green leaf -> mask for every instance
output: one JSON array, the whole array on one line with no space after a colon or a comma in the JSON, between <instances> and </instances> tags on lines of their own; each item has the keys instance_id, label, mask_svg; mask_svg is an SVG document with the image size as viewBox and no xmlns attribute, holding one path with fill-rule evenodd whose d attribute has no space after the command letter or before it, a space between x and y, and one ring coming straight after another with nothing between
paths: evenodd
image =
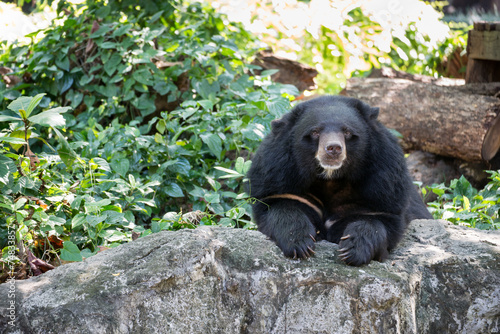
<instances>
[{"instance_id":1,"label":"green leaf","mask_svg":"<svg viewBox=\"0 0 500 334\"><path fill-rule=\"evenodd\" d=\"M122 35L128 32L132 27L132 25L130 24L125 24L127 25L123 25L114 31L112 34L113 37L117 37Z\"/></svg>"},{"instance_id":2,"label":"green leaf","mask_svg":"<svg viewBox=\"0 0 500 334\"><path fill-rule=\"evenodd\" d=\"M69 241L65 241L63 244L63 248L61 250L61 259L65 261L72 261L81 262L83 259L78 248L73 242Z\"/></svg>"},{"instance_id":3,"label":"green leaf","mask_svg":"<svg viewBox=\"0 0 500 334\"><path fill-rule=\"evenodd\" d=\"M263 139L265 135L265 129L263 125L261 124L256 123L252 123L241 129L241 132L244 137L251 140L256 141Z\"/></svg>"},{"instance_id":4,"label":"green leaf","mask_svg":"<svg viewBox=\"0 0 500 334\"><path fill-rule=\"evenodd\" d=\"M215 191L219 191L221 187L221 184L213 179L214 178L210 177L207 176L206 178L209 183Z\"/></svg>"},{"instance_id":5,"label":"green leaf","mask_svg":"<svg viewBox=\"0 0 500 334\"><path fill-rule=\"evenodd\" d=\"M171 182L173 183L169 183L166 185L164 190L167 195L173 197L183 197L184 195L182 190L178 184Z\"/></svg>"},{"instance_id":6,"label":"green leaf","mask_svg":"<svg viewBox=\"0 0 500 334\"><path fill-rule=\"evenodd\" d=\"M28 201L27 198L20 198L19 200L15 202L14 206L14 210L16 211L23 207L26 203Z\"/></svg>"},{"instance_id":7,"label":"green leaf","mask_svg":"<svg viewBox=\"0 0 500 334\"><path fill-rule=\"evenodd\" d=\"M213 167L218 170L222 171L228 174L237 175L241 175L240 173L234 170L218 166Z\"/></svg>"},{"instance_id":8,"label":"green leaf","mask_svg":"<svg viewBox=\"0 0 500 334\"><path fill-rule=\"evenodd\" d=\"M84 86L88 84L93 80L94 76L92 75L90 75L90 76L86 74L82 76L79 83L80 83L81 86Z\"/></svg>"},{"instance_id":9,"label":"green leaf","mask_svg":"<svg viewBox=\"0 0 500 334\"><path fill-rule=\"evenodd\" d=\"M189 171L191 170L191 166L188 160L184 158L177 158L179 159L171 160L167 161L166 163L162 164L162 168L167 168L172 172L178 174L188 175Z\"/></svg>"},{"instance_id":10,"label":"green leaf","mask_svg":"<svg viewBox=\"0 0 500 334\"><path fill-rule=\"evenodd\" d=\"M104 36L107 32L111 30L113 28L109 25L103 25L95 32L90 35L90 38L93 39L97 38L98 37Z\"/></svg>"},{"instance_id":11,"label":"green leaf","mask_svg":"<svg viewBox=\"0 0 500 334\"><path fill-rule=\"evenodd\" d=\"M205 78L200 81L198 81L194 82L194 87L199 94L200 94L202 98L207 100L211 100L215 99L215 98L220 91L220 86L217 80L211 83Z\"/></svg>"},{"instance_id":12,"label":"green leaf","mask_svg":"<svg viewBox=\"0 0 500 334\"><path fill-rule=\"evenodd\" d=\"M59 108L54 108L28 118L29 121L43 126L52 127L64 127L66 123L65 118L60 114L72 109L69 107L57 107Z\"/></svg>"},{"instance_id":13,"label":"green leaf","mask_svg":"<svg viewBox=\"0 0 500 334\"><path fill-rule=\"evenodd\" d=\"M394 136L397 138L402 139L404 139L404 136L399 132L395 129L389 128L388 127L389 132Z\"/></svg>"},{"instance_id":14,"label":"green leaf","mask_svg":"<svg viewBox=\"0 0 500 334\"><path fill-rule=\"evenodd\" d=\"M0 155L0 182L7 184L9 181L9 176L13 173L17 171L16 165L15 164L13 160L3 155Z\"/></svg>"},{"instance_id":15,"label":"green leaf","mask_svg":"<svg viewBox=\"0 0 500 334\"><path fill-rule=\"evenodd\" d=\"M36 186L36 184L34 180L25 176L22 177L18 179L18 185L22 188L30 189L34 189Z\"/></svg>"},{"instance_id":16,"label":"green leaf","mask_svg":"<svg viewBox=\"0 0 500 334\"><path fill-rule=\"evenodd\" d=\"M149 69L140 69L142 70L138 70L133 73L132 76L137 82L150 86L153 84L153 80L152 82L153 77Z\"/></svg>"},{"instance_id":17,"label":"green leaf","mask_svg":"<svg viewBox=\"0 0 500 334\"><path fill-rule=\"evenodd\" d=\"M26 117L29 117L36 106L38 106L44 95L47 95L44 93L40 93L42 94L38 94L34 97L33 97L28 106L26 110Z\"/></svg>"},{"instance_id":18,"label":"green leaf","mask_svg":"<svg viewBox=\"0 0 500 334\"><path fill-rule=\"evenodd\" d=\"M137 184L135 178L132 174L129 174L128 176L130 185L132 188L136 188Z\"/></svg>"},{"instance_id":19,"label":"green leaf","mask_svg":"<svg viewBox=\"0 0 500 334\"><path fill-rule=\"evenodd\" d=\"M127 173L129 169L130 165L129 159L123 158L121 159L112 160L110 164L112 169L121 176L124 177Z\"/></svg>"},{"instance_id":20,"label":"green leaf","mask_svg":"<svg viewBox=\"0 0 500 334\"><path fill-rule=\"evenodd\" d=\"M208 147L211 153L217 157L219 159L220 159L222 152L222 141L220 137L218 135L214 134L204 134L199 136L202 140Z\"/></svg>"},{"instance_id":21,"label":"green leaf","mask_svg":"<svg viewBox=\"0 0 500 334\"><path fill-rule=\"evenodd\" d=\"M246 161L243 167L243 169L242 174L246 175L251 167L252 163L252 161L248 160L250 161Z\"/></svg>"},{"instance_id":22,"label":"green leaf","mask_svg":"<svg viewBox=\"0 0 500 334\"><path fill-rule=\"evenodd\" d=\"M58 90L60 94L64 93L65 92L72 87L72 86L74 82L74 78L68 75L66 75L61 79L63 80L58 80L57 85L58 83Z\"/></svg>"},{"instance_id":23,"label":"green leaf","mask_svg":"<svg viewBox=\"0 0 500 334\"><path fill-rule=\"evenodd\" d=\"M92 159L93 162L98 165L98 168L107 172L110 172L111 170L109 163L105 160L105 159L96 157Z\"/></svg>"},{"instance_id":24,"label":"green leaf","mask_svg":"<svg viewBox=\"0 0 500 334\"><path fill-rule=\"evenodd\" d=\"M113 242L122 240L126 240L126 236L121 232L115 230L111 230L107 229L108 230L102 230L99 232L99 236L110 242Z\"/></svg>"},{"instance_id":25,"label":"green leaf","mask_svg":"<svg viewBox=\"0 0 500 334\"><path fill-rule=\"evenodd\" d=\"M117 45L115 42L111 42L107 41L109 42L105 42L100 45L101 48L105 49L109 49L116 48L116 44Z\"/></svg>"},{"instance_id":26,"label":"green leaf","mask_svg":"<svg viewBox=\"0 0 500 334\"><path fill-rule=\"evenodd\" d=\"M283 99L279 99L277 100L271 101L267 101L266 104L271 114L276 117L280 117L289 109L290 105L290 103Z\"/></svg>"},{"instance_id":27,"label":"green leaf","mask_svg":"<svg viewBox=\"0 0 500 334\"><path fill-rule=\"evenodd\" d=\"M220 203L220 196L219 194L215 192L211 192L204 195L204 199L209 203L211 204L215 204Z\"/></svg>"},{"instance_id":28,"label":"green leaf","mask_svg":"<svg viewBox=\"0 0 500 334\"><path fill-rule=\"evenodd\" d=\"M52 216L49 216L49 222L53 223L53 225L57 225L60 226L65 224L67 220L61 217L55 216L50 215Z\"/></svg>"},{"instance_id":29,"label":"green leaf","mask_svg":"<svg viewBox=\"0 0 500 334\"><path fill-rule=\"evenodd\" d=\"M84 97L84 95L82 92L73 90L71 90L67 93L66 97L70 102L71 100L71 108L73 109L79 106L82 101Z\"/></svg>"},{"instance_id":30,"label":"green leaf","mask_svg":"<svg viewBox=\"0 0 500 334\"><path fill-rule=\"evenodd\" d=\"M164 11L162 11L164 10L160 11L153 15L149 20L148 24L152 24L161 17Z\"/></svg>"},{"instance_id":31,"label":"green leaf","mask_svg":"<svg viewBox=\"0 0 500 334\"><path fill-rule=\"evenodd\" d=\"M260 73L260 76L263 77L272 76L272 75L277 73L280 71L277 69L268 69L270 70L265 70Z\"/></svg>"},{"instance_id":32,"label":"green leaf","mask_svg":"<svg viewBox=\"0 0 500 334\"><path fill-rule=\"evenodd\" d=\"M77 160L82 163L84 162L69 145L69 144L59 131L59 130L53 127L52 128L58 137L59 141L61 142L62 146L59 150L58 148L58 153L61 159L65 164L67 167L71 167L75 161L76 160Z\"/></svg>"},{"instance_id":33,"label":"green leaf","mask_svg":"<svg viewBox=\"0 0 500 334\"><path fill-rule=\"evenodd\" d=\"M213 167L218 170L222 171L226 173L227 174L219 177L220 179L229 178L238 178L244 176L238 172L233 170L218 166Z\"/></svg>"},{"instance_id":34,"label":"green leaf","mask_svg":"<svg viewBox=\"0 0 500 334\"><path fill-rule=\"evenodd\" d=\"M80 253L83 258L88 258L98 253L96 252L98 251L93 252L89 249L88 248L84 248Z\"/></svg>"},{"instance_id":35,"label":"green leaf","mask_svg":"<svg viewBox=\"0 0 500 334\"><path fill-rule=\"evenodd\" d=\"M108 5L109 6L103 5L98 8L95 13L96 16L103 19L107 16L108 16L112 8L112 7Z\"/></svg>"},{"instance_id":36,"label":"green leaf","mask_svg":"<svg viewBox=\"0 0 500 334\"><path fill-rule=\"evenodd\" d=\"M298 96L299 94L299 92L296 86L289 84L281 84L280 83L279 88L281 94L286 94L294 96ZM287 103L289 103L288 101Z\"/></svg>"},{"instance_id":37,"label":"green leaf","mask_svg":"<svg viewBox=\"0 0 500 334\"><path fill-rule=\"evenodd\" d=\"M74 229L84 224L86 220L86 214L82 213L78 213L73 217L71 222L72 226L73 230Z\"/></svg>"},{"instance_id":38,"label":"green leaf","mask_svg":"<svg viewBox=\"0 0 500 334\"><path fill-rule=\"evenodd\" d=\"M95 211L96 212L101 208L110 204L111 202L111 200L107 198L94 202L86 202L84 205L87 210L93 212Z\"/></svg>"},{"instance_id":39,"label":"green leaf","mask_svg":"<svg viewBox=\"0 0 500 334\"><path fill-rule=\"evenodd\" d=\"M22 121L22 118L10 116L4 115L0 115L0 122L5 121Z\"/></svg>"},{"instance_id":40,"label":"green leaf","mask_svg":"<svg viewBox=\"0 0 500 334\"><path fill-rule=\"evenodd\" d=\"M160 119L156 124L156 129L162 134L166 133L165 132L166 127L166 123L164 119Z\"/></svg>"},{"instance_id":41,"label":"green leaf","mask_svg":"<svg viewBox=\"0 0 500 334\"><path fill-rule=\"evenodd\" d=\"M21 138L13 137L0 137L0 142L7 142L13 144L26 144L25 140Z\"/></svg>"},{"instance_id":42,"label":"green leaf","mask_svg":"<svg viewBox=\"0 0 500 334\"><path fill-rule=\"evenodd\" d=\"M198 101L197 101L200 106L207 111L211 112L214 106L214 103L210 100L200 100Z\"/></svg>"},{"instance_id":43,"label":"green leaf","mask_svg":"<svg viewBox=\"0 0 500 334\"><path fill-rule=\"evenodd\" d=\"M31 97L21 96L23 97L20 97L15 100L8 105L7 108L15 112L19 113L19 110L26 110L29 106L33 98Z\"/></svg>"},{"instance_id":44,"label":"green leaf","mask_svg":"<svg viewBox=\"0 0 500 334\"><path fill-rule=\"evenodd\" d=\"M465 210L469 210L470 208L470 203L469 199L465 196L463 196L463 206Z\"/></svg>"},{"instance_id":45,"label":"green leaf","mask_svg":"<svg viewBox=\"0 0 500 334\"><path fill-rule=\"evenodd\" d=\"M64 70L69 72L70 68L70 62L68 57L66 56L65 56L61 58L63 59L57 59L55 62L56 65L60 68Z\"/></svg>"},{"instance_id":46,"label":"green leaf","mask_svg":"<svg viewBox=\"0 0 500 334\"><path fill-rule=\"evenodd\" d=\"M242 157L238 157L235 163L235 170L239 173L243 173L243 169L245 161L244 160Z\"/></svg>"},{"instance_id":47,"label":"green leaf","mask_svg":"<svg viewBox=\"0 0 500 334\"><path fill-rule=\"evenodd\" d=\"M26 133L22 130L18 130L11 132L9 135L10 138L18 138L24 140L25 138L30 139L31 137L31 130L28 130L28 133ZM24 144L9 143L14 150L18 151L23 145Z\"/></svg>"},{"instance_id":48,"label":"green leaf","mask_svg":"<svg viewBox=\"0 0 500 334\"><path fill-rule=\"evenodd\" d=\"M104 65L104 69L109 76L111 76L116 70L117 65L121 62L122 58L120 54L116 53L114 53L110 58Z\"/></svg>"}]
</instances>

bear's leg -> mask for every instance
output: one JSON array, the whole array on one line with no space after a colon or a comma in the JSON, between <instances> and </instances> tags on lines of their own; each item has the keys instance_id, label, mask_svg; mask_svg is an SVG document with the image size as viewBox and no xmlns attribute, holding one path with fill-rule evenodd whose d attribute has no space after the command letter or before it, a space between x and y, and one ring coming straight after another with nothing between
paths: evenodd
<instances>
[{"instance_id":1,"label":"bear's leg","mask_svg":"<svg viewBox=\"0 0 500 334\"><path fill-rule=\"evenodd\" d=\"M314 244L316 233L315 220L319 220L319 217L315 217L316 213L312 211L306 206L296 201L290 200L277 200L269 205L264 203L257 203L253 205L253 215L260 231L272 239L279 247L283 252L285 256L293 258L306 258L314 254Z\"/></svg>"}]
</instances>

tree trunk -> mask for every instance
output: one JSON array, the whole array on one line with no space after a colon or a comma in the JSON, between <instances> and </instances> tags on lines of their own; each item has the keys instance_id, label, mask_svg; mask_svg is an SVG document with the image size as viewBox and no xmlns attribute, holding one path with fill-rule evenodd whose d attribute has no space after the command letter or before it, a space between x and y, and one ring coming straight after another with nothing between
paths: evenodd
<instances>
[{"instance_id":1,"label":"tree trunk","mask_svg":"<svg viewBox=\"0 0 500 334\"><path fill-rule=\"evenodd\" d=\"M467 86L452 86L448 87L402 79L377 78L373 79L352 78L348 80L347 86L341 94L361 99L372 106L380 107L380 114L379 119L386 127L395 129L403 135L403 140L406 148L417 149L445 156L459 158L467 161L490 160L496 155L500 146L500 101L497 97L475 94L477 87L472 85L470 91Z\"/></svg>"}]
</instances>

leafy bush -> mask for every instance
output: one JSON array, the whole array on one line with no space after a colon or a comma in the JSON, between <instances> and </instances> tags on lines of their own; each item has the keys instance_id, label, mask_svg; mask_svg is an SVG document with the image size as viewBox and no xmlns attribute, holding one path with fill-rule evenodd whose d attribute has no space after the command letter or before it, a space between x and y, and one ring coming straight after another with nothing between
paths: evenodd
<instances>
[{"instance_id":1,"label":"leafy bush","mask_svg":"<svg viewBox=\"0 0 500 334\"><path fill-rule=\"evenodd\" d=\"M52 258L60 253L63 260L78 260L96 253L103 246L110 247L164 229L189 228L202 223L254 228L248 216L249 203L241 184L250 162L246 160L269 129L269 123L288 109L293 95L298 93L295 87L273 83L270 79L271 71L255 74L249 58L255 51L252 36L238 25L227 22L224 16L199 3L164 3L166 7L153 9L155 2L141 2L141 10L136 3L88 1L88 7L61 7L68 19L43 31L44 38L28 46L13 46L0 59L24 81L14 86L0 85L4 108L10 106L0 119L0 158L5 167L0 168L0 184L8 190L0 195L0 232L5 260L7 231L15 228L18 250L22 253L25 246L38 257ZM25 106L13 108L23 102L48 110L24 117ZM37 116L57 112L58 123L37 121ZM156 14L147 16L148 10Z\"/></svg>"},{"instance_id":2,"label":"leafy bush","mask_svg":"<svg viewBox=\"0 0 500 334\"><path fill-rule=\"evenodd\" d=\"M436 201L427 203L435 219L446 219L456 224L483 229L500 229L500 219L499 215L500 205L500 171L487 171L490 175L490 181L483 189L478 191L463 176L459 179L452 180L448 187L443 184L435 185L426 188L425 192L430 191L439 196Z\"/></svg>"}]
</instances>

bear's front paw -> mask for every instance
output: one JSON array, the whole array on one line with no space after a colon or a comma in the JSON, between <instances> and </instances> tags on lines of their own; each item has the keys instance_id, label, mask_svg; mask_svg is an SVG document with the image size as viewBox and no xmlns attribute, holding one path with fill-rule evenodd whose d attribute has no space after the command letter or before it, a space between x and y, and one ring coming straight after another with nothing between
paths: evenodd
<instances>
[{"instance_id":1,"label":"bear's front paw","mask_svg":"<svg viewBox=\"0 0 500 334\"><path fill-rule=\"evenodd\" d=\"M285 236L279 240L276 240L276 242L279 247L283 252L285 256L291 258L296 259L300 258L304 259L310 257L314 255L315 241L314 232L310 233L302 234L301 236L290 234L288 238Z\"/></svg>"},{"instance_id":2,"label":"bear's front paw","mask_svg":"<svg viewBox=\"0 0 500 334\"><path fill-rule=\"evenodd\" d=\"M357 221L349 224L345 230L339 244L340 259L349 265L356 266L367 264L373 259L380 261L384 260L387 256L387 233L383 224L379 222L373 222Z\"/></svg>"}]
</instances>

